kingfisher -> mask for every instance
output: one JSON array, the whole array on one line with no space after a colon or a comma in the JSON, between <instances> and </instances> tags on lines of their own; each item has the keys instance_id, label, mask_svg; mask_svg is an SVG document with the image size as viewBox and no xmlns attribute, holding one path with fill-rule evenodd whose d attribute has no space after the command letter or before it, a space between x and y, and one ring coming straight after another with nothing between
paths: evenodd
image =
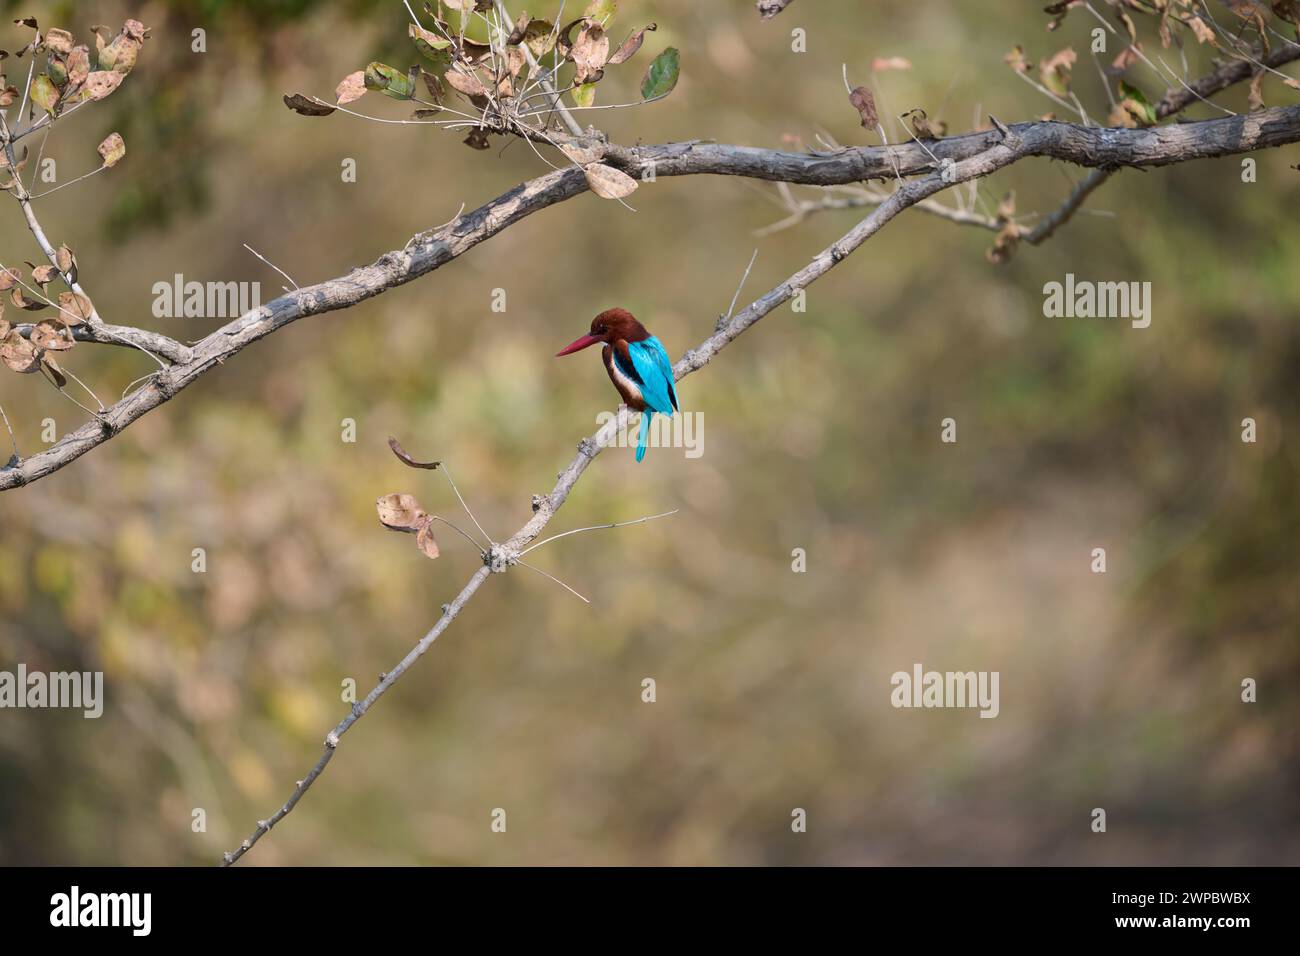
<instances>
[{"instance_id":1,"label":"kingfisher","mask_svg":"<svg viewBox=\"0 0 1300 956\"><path fill-rule=\"evenodd\" d=\"M603 341L602 357L608 375L626 405L642 414L635 461L644 459L650 422L656 412L670 417L678 408L672 363L662 343L654 336L626 309L612 308L599 313L591 322L590 331L557 353L557 357L576 352Z\"/></svg>"}]
</instances>

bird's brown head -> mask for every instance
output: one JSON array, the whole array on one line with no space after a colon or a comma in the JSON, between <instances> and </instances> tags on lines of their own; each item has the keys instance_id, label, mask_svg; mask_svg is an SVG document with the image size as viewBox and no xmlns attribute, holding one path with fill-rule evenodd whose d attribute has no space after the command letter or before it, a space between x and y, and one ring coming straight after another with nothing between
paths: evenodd
<instances>
[{"instance_id":1,"label":"bird's brown head","mask_svg":"<svg viewBox=\"0 0 1300 956\"><path fill-rule=\"evenodd\" d=\"M620 339L630 342L641 341L649 337L649 333L641 323L627 310L620 308L611 308L600 313L592 320L589 333L580 337L568 346L557 353L557 357L569 354L586 348L599 342L610 344Z\"/></svg>"}]
</instances>

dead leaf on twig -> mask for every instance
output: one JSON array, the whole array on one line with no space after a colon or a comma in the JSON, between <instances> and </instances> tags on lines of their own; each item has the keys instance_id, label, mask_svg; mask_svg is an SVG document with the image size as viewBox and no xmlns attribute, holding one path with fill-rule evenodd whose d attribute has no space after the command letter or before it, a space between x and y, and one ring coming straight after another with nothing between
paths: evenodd
<instances>
[{"instance_id":1,"label":"dead leaf on twig","mask_svg":"<svg viewBox=\"0 0 1300 956\"><path fill-rule=\"evenodd\" d=\"M592 163L584 168L584 173L592 192L604 199L621 199L636 190L638 183L634 178L612 167L599 163Z\"/></svg>"},{"instance_id":2,"label":"dead leaf on twig","mask_svg":"<svg viewBox=\"0 0 1300 956\"><path fill-rule=\"evenodd\" d=\"M420 469L433 470L439 467L441 461L423 462L417 461L405 450L395 438L389 436L388 443L390 448L398 459L410 467Z\"/></svg>"},{"instance_id":3,"label":"dead leaf on twig","mask_svg":"<svg viewBox=\"0 0 1300 956\"><path fill-rule=\"evenodd\" d=\"M859 86L852 90L849 96L849 101L859 113L862 126L867 129L874 129L878 124L878 117L874 97L870 90L864 86Z\"/></svg>"},{"instance_id":4,"label":"dead leaf on twig","mask_svg":"<svg viewBox=\"0 0 1300 956\"><path fill-rule=\"evenodd\" d=\"M395 493L379 497L375 502L379 519L383 525L391 530L407 533L414 533L418 532L426 515L416 498L412 495L404 493Z\"/></svg>"}]
</instances>

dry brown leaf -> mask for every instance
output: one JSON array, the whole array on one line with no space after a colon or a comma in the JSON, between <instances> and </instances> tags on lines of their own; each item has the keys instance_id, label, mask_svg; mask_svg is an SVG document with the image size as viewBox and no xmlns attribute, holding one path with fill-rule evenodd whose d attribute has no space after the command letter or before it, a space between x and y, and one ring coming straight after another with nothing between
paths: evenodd
<instances>
[{"instance_id":1,"label":"dry brown leaf","mask_svg":"<svg viewBox=\"0 0 1300 956\"><path fill-rule=\"evenodd\" d=\"M73 48L68 57L66 66L68 74L70 88L74 89L80 87L86 80L90 72L89 48L83 44Z\"/></svg>"},{"instance_id":2,"label":"dry brown leaf","mask_svg":"<svg viewBox=\"0 0 1300 956\"><path fill-rule=\"evenodd\" d=\"M1202 44L1209 43L1213 45L1217 45L1217 38L1213 31L1200 17L1193 15L1187 22L1195 34L1198 43Z\"/></svg>"},{"instance_id":3,"label":"dry brown leaf","mask_svg":"<svg viewBox=\"0 0 1300 956\"><path fill-rule=\"evenodd\" d=\"M0 361L11 370L20 373L33 373L39 370L39 353L37 348L20 335L17 330L10 330L0 347Z\"/></svg>"},{"instance_id":4,"label":"dry brown leaf","mask_svg":"<svg viewBox=\"0 0 1300 956\"><path fill-rule=\"evenodd\" d=\"M95 71L87 75L84 86L85 94L89 99L98 101L107 97L120 86L124 78L124 74L113 71Z\"/></svg>"},{"instance_id":5,"label":"dry brown leaf","mask_svg":"<svg viewBox=\"0 0 1300 956\"><path fill-rule=\"evenodd\" d=\"M44 368L57 388L62 389L66 387L68 381L54 357L48 353L40 354L40 366Z\"/></svg>"},{"instance_id":6,"label":"dry brown leaf","mask_svg":"<svg viewBox=\"0 0 1300 956\"><path fill-rule=\"evenodd\" d=\"M282 98L287 107L300 115L316 117L329 115L335 111L335 107L299 93L285 94Z\"/></svg>"},{"instance_id":7,"label":"dry brown leaf","mask_svg":"<svg viewBox=\"0 0 1300 956\"><path fill-rule=\"evenodd\" d=\"M592 191L601 198L610 199L621 199L636 190L638 183L634 178L621 171L600 163L592 163L584 168L586 179Z\"/></svg>"},{"instance_id":8,"label":"dry brown leaf","mask_svg":"<svg viewBox=\"0 0 1300 956\"><path fill-rule=\"evenodd\" d=\"M1108 118L1108 125L1114 127L1135 128L1139 127L1139 120L1145 116L1145 110L1143 106L1132 99L1125 98L1120 100L1112 110Z\"/></svg>"},{"instance_id":9,"label":"dry brown leaf","mask_svg":"<svg viewBox=\"0 0 1300 956\"><path fill-rule=\"evenodd\" d=\"M406 451L395 438L389 436L388 443L390 448L398 459L410 467L419 469L432 470L437 469L441 463L439 461L425 462L418 461Z\"/></svg>"},{"instance_id":10,"label":"dry brown leaf","mask_svg":"<svg viewBox=\"0 0 1300 956\"><path fill-rule=\"evenodd\" d=\"M1015 45L1009 53L1004 56L1004 62L1017 72L1027 74L1031 71L1033 65L1026 57L1022 45Z\"/></svg>"},{"instance_id":11,"label":"dry brown leaf","mask_svg":"<svg viewBox=\"0 0 1300 956\"><path fill-rule=\"evenodd\" d=\"M125 156L126 148L122 137L119 133L114 132L104 139L97 148L97 152L101 155L104 167L113 167Z\"/></svg>"},{"instance_id":12,"label":"dry brown leaf","mask_svg":"<svg viewBox=\"0 0 1300 956\"><path fill-rule=\"evenodd\" d=\"M651 23L633 32L608 59L608 65L618 65L630 59L640 49L644 40L644 36L647 31L657 31L657 23Z\"/></svg>"},{"instance_id":13,"label":"dry brown leaf","mask_svg":"<svg viewBox=\"0 0 1300 956\"><path fill-rule=\"evenodd\" d=\"M425 520L417 533L416 543L419 550L428 558L435 559L440 556L440 550L433 533L433 518L426 516Z\"/></svg>"},{"instance_id":14,"label":"dry brown leaf","mask_svg":"<svg viewBox=\"0 0 1300 956\"><path fill-rule=\"evenodd\" d=\"M68 326L58 318L48 318L36 323L32 330L30 341L35 345L44 349L58 351L71 349L76 343Z\"/></svg>"},{"instance_id":15,"label":"dry brown leaf","mask_svg":"<svg viewBox=\"0 0 1300 956\"><path fill-rule=\"evenodd\" d=\"M42 309L46 307L46 303L41 301L27 298L20 286L14 286L11 291L10 298L14 305L21 309L29 311L34 311Z\"/></svg>"},{"instance_id":16,"label":"dry brown leaf","mask_svg":"<svg viewBox=\"0 0 1300 956\"><path fill-rule=\"evenodd\" d=\"M476 73L472 72L463 72L459 69L455 68L446 71L444 78L451 87L470 97L487 95L488 89Z\"/></svg>"},{"instance_id":17,"label":"dry brown leaf","mask_svg":"<svg viewBox=\"0 0 1300 956\"><path fill-rule=\"evenodd\" d=\"M929 118L924 109L916 108L902 115L908 116L916 136L920 139L940 139L947 133L947 125L945 121Z\"/></svg>"},{"instance_id":18,"label":"dry brown leaf","mask_svg":"<svg viewBox=\"0 0 1300 956\"><path fill-rule=\"evenodd\" d=\"M380 497L375 501L379 519L384 526L392 530L408 533L418 532L426 515L415 496L405 493L395 493Z\"/></svg>"},{"instance_id":19,"label":"dry brown leaf","mask_svg":"<svg viewBox=\"0 0 1300 956\"><path fill-rule=\"evenodd\" d=\"M1141 44L1131 44L1123 49L1115 58L1111 65L1110 69L1112 74L1119 74L1124 72L1139 59L1138 53L1141 51Z\"/></svg>"},{"instance_id":20,"label":"dry brown leaf","mask_svg":"<svg viewBox=\"0 0 1300 956\"><path fill-rule=\"evenodd\" d=\"M602 26L594 23L588 23L583 27L572 47L570 54L577 68L574 80L574 84L583 84L597 80L609 58L609 41Z\"/></svg>"},{"instance_id":21,"label":"dry brown leaf","mask_svg":"<svg viewBox=\"0 0 1300 956\"><path fill-rule=\"evenodd\" d=\"M366 92L364 80L364 71L356 71L347 75L338 85L335 92L337 104L343 105L354 101L362 97Z\"/></svg>"},{"instance_id":22,"label":"dry brown leaf","mask_svg":"<svg viewBox=\"0 0 1300 956\"><path fill-rule=\"evenodd\" d=\"M1249 83L1248 98L1248 109L1252 112L1262 110L1266 107L1263 99L1261 85L1264 74L1261 70L1254 73Z\"/></svg>"},{"instance_id":23,"label":"dry brown leaf","mask_svg":"<svg viewBox=\"0 0 1300 956\"><path fill-rule=\"evenodd\" d=\"M1059 96L1065 96L1068 92L1072 68L1077 60L1077 55L1072 47L1065 47L1039 63L1040 78L1044 86Z\"/></svg>"},{"instance_id":24,"label":"dry brown leaf","mask_svg":"<svg viewBox=\"0 0 1300 956\"><path fill-rule=\"evenodd\" d=\"M997 234L993 246L986 250L986 258L991 262L997 264L1004 264L1010 261L1018 245L1020 237L1020 229L1018 225L1007 220Z\"/></svg>"},{"instance_id":25,"label":"dry brown leaf","mask_svg":"<svg viewBox=\"0 0 1300 956\"><path fill-rule=\"evenodd\" d=\"M66 30L59 28L51 28L46 33L44 38L45 44L49 49L62 54L68 54L73 50L74 40L72 34Z\"/></svg>"},{"instance_id":26,"label":"dry brown leaf","mask_svg":"<svg viewBox=\"0 0 1300 956\"><path fill-rule=\"evenodd\" d=\"M94 308L90 301L85 295L68 291L64 291L59 294L57 301L60 312L60 319L70 326L75 326L90 321L94 314Z\"/></svg>"},{"instance_id":27,"label":"dry brown leaf","mask_svg":"<svg viewBox=\"0 0 1300 956\"><path fill-rule=\"evenodd\" d=\"M878 123L878 117L874 97L869 89L863 86L859 86L851 91L849 95L849 101L859 113L862 126L867 129L874 129Z\"/></svg>"}]
</instances>

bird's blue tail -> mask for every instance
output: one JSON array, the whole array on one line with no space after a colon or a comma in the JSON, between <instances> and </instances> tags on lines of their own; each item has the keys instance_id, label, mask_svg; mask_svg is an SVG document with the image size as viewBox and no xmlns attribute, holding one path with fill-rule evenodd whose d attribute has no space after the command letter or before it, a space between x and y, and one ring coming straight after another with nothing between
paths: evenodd
<instances>
[{"instance_id":1,"label":"bird's blue tail","mask_svg":"<svg viewBox=\"0 0 1300 956\"><path fill-rule=\"evenodd\" d=\"M647 446L648 433L651 419L653 412L648 409L642 412L640 426L636 456L636 461L641 462L645 455Z\"/></svg>"}]
</instances>

